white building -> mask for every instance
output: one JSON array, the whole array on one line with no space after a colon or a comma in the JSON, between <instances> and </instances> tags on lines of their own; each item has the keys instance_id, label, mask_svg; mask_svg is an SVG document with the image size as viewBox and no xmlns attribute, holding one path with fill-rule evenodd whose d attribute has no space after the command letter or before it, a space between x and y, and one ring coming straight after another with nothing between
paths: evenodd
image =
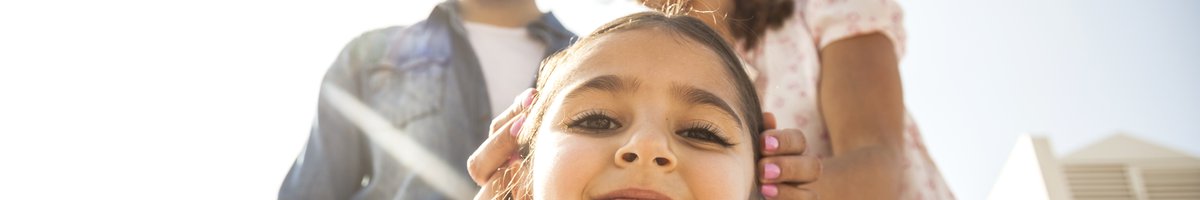
<instances>
[{"instance_id":1,"label":"white building","mask_svg":"<svg viewBox=\"0 0 1200 200\"><path fill-rule=\"evenodd\" d=\"M1050 200L1105 200L1128 199L1133 200L1200 199L1200 158L1123 134L1118 134L1061 157L1055 156L1046 138L1026 135L1019 138L988 197L993 200L1009 199Z\"/></svg>"}]
</instances>

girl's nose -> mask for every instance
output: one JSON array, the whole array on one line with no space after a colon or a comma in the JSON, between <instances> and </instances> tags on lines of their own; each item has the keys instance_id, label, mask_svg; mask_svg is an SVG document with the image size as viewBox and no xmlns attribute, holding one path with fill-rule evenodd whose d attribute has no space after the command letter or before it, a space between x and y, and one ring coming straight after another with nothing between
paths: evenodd
<instances>
[{"instance_id":1,"label":"girl's nose","mask_svg":"<svg viewBox=\"0 0 1200 200\"><path fill-rule=\"evenodd\" d=\"M666 137L644 137L634 136L630 141L617 151L614 156L614 160L618 167L624 168L635 167L652 167L670 171L674 169L678 160L671 151Z\"/></svg>"},{"instance_id":2,"label":"girl's nose","mask_svg":"<svg viewBox=\"0 0 1200 200\"><path fill-rule=\"evenodd\" d=\"M628 163L632 163L637 161L638 157L639 156L635 153L630 152L626 153L625 153L621 156L621 160ZM671 164L671 159L669 159L662 157L657 157L653 159L654 163L659 166L666 166L670 164Z\"/></svg>"}]
</instances>

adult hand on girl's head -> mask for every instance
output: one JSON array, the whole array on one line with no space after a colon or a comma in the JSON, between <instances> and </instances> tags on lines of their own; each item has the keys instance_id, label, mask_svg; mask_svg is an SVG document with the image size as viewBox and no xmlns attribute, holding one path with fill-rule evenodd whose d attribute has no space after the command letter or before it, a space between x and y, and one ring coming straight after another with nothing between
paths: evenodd
<instances>
[{"instance_id":1,"label":"adult hand on girl's head","mask_svg":"<svg viewBox=\"0 0 1200 200\"><path fill-rule=\"evenodd\" d=\"M806 141L802 132L797 129L775 129L776 123L772 113L764 113L763 121L765 130L762 134L763 144L763 157L758 163L762 187L760 192L768 199L817 199L817 194L813 191L804 187L806 185L817 180L821 172L821 160L814 155L805 153Z\"/></svg>"},{"instance_id":2,"label":"adult hand on girl's head","mask_svg":"<svg viewBox=\"0 0 1200 200\"><path fill-rule=\"evenodd\" d=\"M484 141L468 159L468 173L477 184L483 187L476 196L476 199L491 199L498 191L508 186L499 184L509 183L504 179L509 179L512 174L505 174L497 173L509 167L517 159L516 155L518 150L517 136L525 120L525 112L531 103L536 91L531 87L515 97L513 104L502 113L496 116L491 123L488 139ZM499 177L500 181L493 181Z\"/></svg>"}]
</instances>

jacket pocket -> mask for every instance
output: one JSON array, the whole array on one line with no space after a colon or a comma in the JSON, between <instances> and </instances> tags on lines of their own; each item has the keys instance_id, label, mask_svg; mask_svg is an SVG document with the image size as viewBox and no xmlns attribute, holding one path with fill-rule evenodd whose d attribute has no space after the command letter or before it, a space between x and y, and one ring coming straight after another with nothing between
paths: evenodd
<instances>
[{"instance_id":1,"label":"jacket pocket","mask_svg":"<svg viewBox=\"0 0 1200 200\"><path fill-rule=\"evenodd\" d=\"M430 118L437 115L445 102L445 89L442 84L447 77L447 63L445 59L415 57L408 59L404 59L394 65L384 64L369 72L366 77L364 96L369 99L371 105L384 116L397 128L403 128L413 121Z\"/></svg>"}]
</instances>

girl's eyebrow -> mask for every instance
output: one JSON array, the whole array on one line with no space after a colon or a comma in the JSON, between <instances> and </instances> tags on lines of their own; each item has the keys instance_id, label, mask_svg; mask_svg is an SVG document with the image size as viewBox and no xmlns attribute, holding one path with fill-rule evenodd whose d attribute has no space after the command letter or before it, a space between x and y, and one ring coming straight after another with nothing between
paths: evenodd
<instances>
[{"instance_id":1,"label":"girl's eyebrow","mask_svg":"<svg viewBox=\"0 0 1200 200\"><path fill-rule=\"evenodd\" d=\"M734 112L727 102L718 97L712 93L705 90L690 86L677 84L673 84L671 88L672 92L676 98L679 98L690 104L703 105L710 105L718 108L724 112L737 122L738 126L741 127L742 121Z\"/></svg>"},{"instance_id":2,"label":"girl's eyebrow","mask_svg":"<svg viewBox=\"0 0 1200 200\"><path fill-rule=\"evenodd\" d=\"M580 86L572 90L567 94L566 98L570 99L581 94L582 93L593 90L612 93L627 92L633 91L640 86L640 81L636 80L624 80L615 75L605 75L603 76L595 77L585 82Z\"/></svg>"}]
</instances>

